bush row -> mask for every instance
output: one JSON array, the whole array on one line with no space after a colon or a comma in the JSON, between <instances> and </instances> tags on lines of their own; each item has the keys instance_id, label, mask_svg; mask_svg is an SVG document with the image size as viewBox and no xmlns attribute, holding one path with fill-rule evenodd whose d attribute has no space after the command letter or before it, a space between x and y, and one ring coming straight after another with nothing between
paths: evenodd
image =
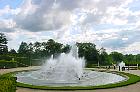
<instances>
[{"instance_id":1,"label":"bush row","mask_svg":"<svg viewBox=\"0 0 140 92\"><path fill-rule=\"evenodd\" d=\"M140 67L140 62L136 61L138 62L134 61L132 62L125 62L126 65L135 66L138 64Z\"/></svg>"},{"instance_id":2,"label":"bush row","mask_svg":"<svg viewBox=\"0 0 140 92\"><path fill-rule=\"evenodd\" d=\"M0 60L0 68L13 68L17 67L17 63L18 62L14 61L10 60L12 61Z\"/></svg>"},{"instance_id":3,"label":"bush row","mask_svg":"<svg viewBox=\"0 0 140 92\"><path fill-rule=\"evenodd\" d=\"M6 74L4 75L0 75L0 92L16 92L16 77L14 77L10 74Z\"/></svg>"},{"instance_id":4,"label":"bush row","mask_svg":"<svg viewBox=\"0 0 140 92\"><path fill-rule=\"evenodd\" d=\"M4 60L8 61L12 60L12 57L8 55L0 55L0 60Z\"/></svg>"},{"instance_id":5,"label":"bush row","mask_svg":"<svg viewBox=\"0 0 140 92\"><path fill-rule=\"evenodd\" d=\"M22 67L26 67L31 65L32 66L42 65L43 61L42 63L42 60L38 59L34 59L30 60L27 58L14 58L14 60L6 61L8 60L0 60L0 68L9 68Z\"/></svg>"}]
</instances>

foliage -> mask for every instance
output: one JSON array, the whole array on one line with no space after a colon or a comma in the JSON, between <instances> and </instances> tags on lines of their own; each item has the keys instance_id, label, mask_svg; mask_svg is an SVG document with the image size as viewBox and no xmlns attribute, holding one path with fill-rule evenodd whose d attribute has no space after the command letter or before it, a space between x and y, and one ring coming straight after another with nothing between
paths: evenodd
<instances>
[{"instance_id":1,"label":"foliage","mask_svg":"<svg viewBox=\"0 0 140 92\"><path fill-rule=\"evenodd\" d=\"M110 56L111 56L114 62L117 63L123 61L123 54L118 52L111 52Z\"/></svg>"},{"instance_id":2,"label":"foliage","mask_svg":"<svg viewBox=\"0 0 140 92\"><path fill-rule=\"evenodd\" d=\"M79 57L83 57L87 60L85 61L89 61L87 63L87 67L89 64L93 64L97 63L98 59L99 59L98 56L99 56L98 52L96 48L96 45L92 43L77 43L78 49L78 51Z\"/></svg>"},{"instance_id":3,"label":"foliage","mask_svg":"<svg viewBox=\"0 0 140 92\"><path fill-rule=\"evenodd\" d=\"M69 53L70 51L70 45L66 44L67 45L63 45L62 50L63 53Z\"/></svg>"},{"instance_id":4,"label":"foliage","mask_svg":"<svg viewBox=\"0 0 140 92\"><path fill-rule=\"evenodd\" d=\"M7 41L6 36L2 33L0 33L0 60L4 60L9 61L13 58L17 61L17 66L21 67L25 66L36 65L40 65L47 59L51 57L49 56L53 55L54 58L59 56L62 53L69 53L71 48L72 47L68 44L64 45L65 44L59 43L57 42L52 39L50 39L46 42L39 42L31 43L21 42L21 43L17 52L13 49L11 49L7 54L8 49L7 45ZM122 53L116 52L111 52L109 55L103 47L99 49L97 49L95 44L93 43L79 43L77 42L76 44L78 48L79 52L78 50L79 57L84 57L84 58L86 61L86 67L95 67L95 65L99 65L101 66L108 65L117 64L122 61L123 61L127 64L131 64L132 65L136 64L140 64L140 54L135 55L129 54L123 55Z\"/></svg>"},{"instance_id":5,"label":"foliage","mask_svg":"<svg viewBox=\"0 0 140 92\"><path fill-rule=\"evenodd\" d=\"M16 92L16 78L14 77L10 74L6 74L4 75L0 75L0 92Z\"/></svg>"},{"instance_id":6,"label":"foliage","mask_svg":"<svg viewBox=\"0 0 140 92\"><path fill-rule=\"evenodd\" d=\"M2 33L0 33L0 54L4 54L8 52L7 41L6 36Z\"/></svg>"},{"instance_id":7,"label":"foliage","mask_svg":"<svg viewBox=\"0 0 140 92\"><path fill-rule=\"evenodd\" d=\"M17 67L25 67L30 66L30 62L29 58L25 57L15 57L15 59L17 62Z\"/></svg>"},{"instance_id":8,"label":"foliage","mask_svg":"<svg viewBox=\"0 0 140 92\"><path fill-rule=\"evenodd\" d=\"M12 48L9 52L9 54L16 54L17 52L13 49Z\"/></svg>"},{"instance_id":9,"label":"foliage","mask_svg":"<svg viewBox=\"0 0 140 92\"><path fill-rule=\"evenodd\" d=\"M10 60L12 61L0 60L0 68L13 68L17 67L17 63L18 62L14 61Z\"/></svg>"},{"instance_id":10,"label":"foliage","mask_svg":"<svg viewBox=\"0 0 140 92\"><path fill-rule=\"evenodd\" d=\"M126 61L125 64L127 66L136 66L137 64L140 65L140 62L136 61Z\"/></svg>"},{"instance_id":11,"label":"foliage","mask_svg":"<svg viewBox=\"0 0 140 92\"><path fill-rule=\"evenodd\" d=\"M8 61L12 60L12 57L8 55L0 55L0 60L4 60Z\"/></svg>"},{"instance_id":12,"label":"foliage","mask_svg":"<svg viewBox=\"0 0 140 92\"><path fill-rule=\"evenodd\" d=\"M18 53L22 55L23 56L27 54L28 52L28 46L26 42L22 42L18 50Z\"/></svg>"},{"instance_id":13,"label":"foliage","mask_svg":"<svg viewBox=\"0 0 140 92\"><path fill-rule=\"evenodd\" d=\"M106 50L102 47L99 51L99 63L102 65L111 65L111 61L108 54L107 54Z\"/></svg>"}]
</instances>

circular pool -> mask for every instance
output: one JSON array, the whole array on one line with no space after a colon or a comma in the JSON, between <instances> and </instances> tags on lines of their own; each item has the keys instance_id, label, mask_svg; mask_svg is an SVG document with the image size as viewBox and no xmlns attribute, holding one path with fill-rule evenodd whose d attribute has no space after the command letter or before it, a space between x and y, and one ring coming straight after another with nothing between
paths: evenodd
<instances>
[{"instance_id":1,"label":"circular pool","mask_svg":"<svg viewBox=\"0 0 140 92\"><path fill-rule=\"evenodd\" d=\"M85 70L84 71L83 75L79 78L75 76L75 78L68 77L71 75L69 74L66 79L60 78L62 76L58 76L52 77L54 76L49 77L49 75L48 75L44 77L43 74L45 75L45 72L40 72L37 70L34 71L25 71L19 72L16 74L17 80L17 82L38 86L54 86L52 87L57 86L95 86L111 84L117 83L122 81L127 80L127 78L114 73L101 72L97 71Z\"/></svg>"}]
</instances>

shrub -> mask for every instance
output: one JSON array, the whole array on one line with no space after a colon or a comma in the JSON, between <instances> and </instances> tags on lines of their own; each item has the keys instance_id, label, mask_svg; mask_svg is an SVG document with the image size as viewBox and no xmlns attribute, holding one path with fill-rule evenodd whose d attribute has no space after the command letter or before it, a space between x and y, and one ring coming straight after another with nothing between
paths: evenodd
<instances>
[{"instance_id":1,"label":"shrub","mask_svg":"<svg viewBox=\"0 0 140 92\"><path fill-rule=\"evenodd\" d=\"M0 55L0 60L4 60L8 61L12 60L12 57L11 57L7 55Z\"/></svg>"},{"instance_id":2,"label":"shrub","mask_svg":"<svg viewBox=\"0 0 140 92\"><path fill-rule=\"evenodd\" d=\"M15 59L17 62L17 66L20 67L25 67L30 65L30 62L28 58L26 57L16 57Z\"/></svg>"},{"instance_id":3,"label":"shrub","mask_svg":"<svg viewBox=\"0 0 140 92\"><path fill-rule=\"evenodd\" d=\"M132 62L125 62L126 65L132 66L136 66L137 64L140 65L140 62L136 61L138 62L134 61Z\"/></svg>"},{"instance_id":4,"label":"shrub","mask_svg":"<svg viewBox=\"0 0 140 92\"><path fill-rule=\"evenodd\" d=\"M17 66L17 62L15 61L14 61L10 60L12 61L0 60L0 68L15 68Z\"/></svg>"},{"instance_id":5,"label":"shrub","mask_svg":"<svg viewBox=\"0 0 140 92\"><path fill-rule=\"evenodd\" d=\"M1 75L0 78L0 92L16 92L16 77L14 77L10 74L4 74L6 75Z\"/></svg>"}]
</instances>

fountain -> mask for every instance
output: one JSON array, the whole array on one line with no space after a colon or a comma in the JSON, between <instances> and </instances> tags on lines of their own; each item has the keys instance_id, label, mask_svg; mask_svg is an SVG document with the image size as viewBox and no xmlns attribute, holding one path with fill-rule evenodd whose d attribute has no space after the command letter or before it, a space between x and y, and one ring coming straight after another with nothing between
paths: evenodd
<instances>
[{"instance_id":1,"label":"fountain","mask_svg":"<svg viewBox=\"0 0 140 92\"><path fill-rule=\"evenodd\" d=\"M20 72L16 74L18 82L27 84L43 86L82 86L105 85L107 84L119 82L124 80L127 78L122 77L122 76L110 73L87 70L84 69L85 65L85 61L84 58L79 58L78 55L78 48L74 45L71 50L70 53L66 54L64 53L60 54L60 56L54 59L52 55L51 58L45 61L47 62L40 68L42 69L37 70L24 72Z\"/></svg>"},{"instance_id":2,"label":"fountain","mask_svg":"<svg viewBox=\"0 0 140 92\"><path fill-rule=\"evenodd\" d=\"M123 61L118 64L119 68L119 70L123 71L122 70L124 69L121 68L125 67L125 63Z\"/></svg>"},{"instance_id":3,"label":"fountain","mask_svg":"<svg viewBox=\"0 0 140 92\"><path fill-rule=\"evenodd\" d=\"M60 54L60 55L57 59L53 58L53 56L51 56L51 58L48 60L47 61L43 66L38 72L40 73L38 77L41 78L45 78L49 81L51 81L51 83L75 83L77 79L80 79L83 74L83 69L85 65L84 64L85 60L82 58L78 58L77 50L78 49L74 47L76 46L73 46L71 51L69 52L71 53L66 54L64 53Z\"/></svg>"}]
</instances>

